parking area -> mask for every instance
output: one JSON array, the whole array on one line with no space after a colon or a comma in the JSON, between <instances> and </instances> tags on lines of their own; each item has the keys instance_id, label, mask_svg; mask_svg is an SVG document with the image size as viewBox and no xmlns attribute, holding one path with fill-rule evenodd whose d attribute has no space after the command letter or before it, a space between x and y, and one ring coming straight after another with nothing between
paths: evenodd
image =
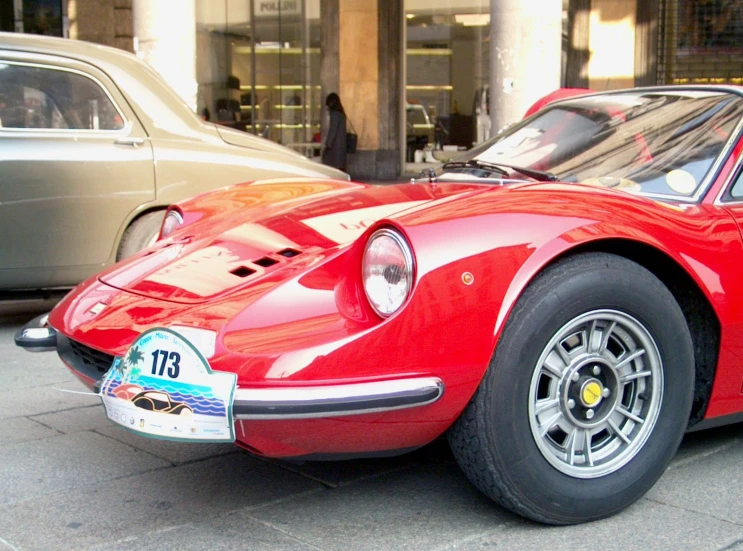
<instances>
[{"instance_id":1,"label":"parking area","mask_svg":"<svg viewBox=\"0 0 743 551\"><path fill-rule=\"evenodd\" d=\"M442 439L405 457L302 464L257 458L230 445L172 443L138 437L108 422L98 398L86 392L53 353L29 354L13 346L13 334L24 322L51 305L47 303L0 304L0 549L22 550L95 549L118 550L216 549L275 550L486 550L556 550L589 547L604 550L688 549L701 550L743 549L743 426L738 425L687 436L670 468L647 496L623 513L603 521L575 527L546 527L522 520L487 500L464 479Z\"/></svg>"}]
</instances>

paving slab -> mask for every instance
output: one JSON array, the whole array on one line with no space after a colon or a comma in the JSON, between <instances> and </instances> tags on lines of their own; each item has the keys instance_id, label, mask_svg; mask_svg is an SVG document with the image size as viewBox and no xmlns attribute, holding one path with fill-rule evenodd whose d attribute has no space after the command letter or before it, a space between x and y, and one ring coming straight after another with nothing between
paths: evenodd
<instances>
[{"instance_id":1,"label":"paving slab","mask_svg":"<svg viewBox=\"0 0 743 551\"><path fill-rule=\"evenodd\" d=\"M717 551L739 551L743 550L743 538L740 539L735 541L730 544L729 544L723 548L721 548Z\"/></svg>"},{"instance_id":2,"label":"paving slab","mask_svg":"<svg viewBox=\"0 0 743 551\"><path fill-rule=\"evenodd\" d=\"M743 500L743 444L737 444L720 452L705 456L694 462L687 463L677 468L669 469L655 486L646 496L652 500L709 517L728 521L743 525L743 508L740 504Z\"/></svg>"},{"instance_id":3,"label":"paving slab","mask_svg":"<svg viewBox=\"0 0 743 551\"><path fill-rule=\"evenodd\" d=\"M63 436L32 441L0 447L0 463L3 467L3 474L0 478L0 504L11 504L47 494L54 494L53 500L59 499L58 493L101 481L108 480L168 466L168 462L120 443L114 442L104 436L88 432Z\"/></svg>"},{"instance_id":4,"label":"paving slab","mask_svg":"<svg viewBox=\"0 0 743 551\"><path fill-rule=\"evenodd\" d=\"M517 522L488 535L472 540L463 542L455 548L462 551L508 550L529 551L573 551L586 548L598 549L604 551L692 550L697 551L718 550L743 536L743 526L643 499L621 514L599 521L571 527L548 527L525 521ZM430 549L436 551L445 549L444 546Z\"/></svg>"},{"instance_id":5,"label":"paving slab","mask_svg":"<svg viewBox=\"0 0 743 551\"><path fill-rule=\"evenodd\" d=\"M44 414L31 417L31 419L58 431L66 434L97 429L101 429L114 425L108 419L102 404L97 404L92 406L76 408L48 414Z\"/></svg>"},{"instance_id":6,"label":"paving slab","mask_svg":"<svg viewBox=\"0 0 743 551\"><path fill-rule=\"evenodd\" d=\"M289 461L272 460L276 464L290 471L298 473L320 482L329 487L335 488L343 485L350 484L372 477L380 476L398 470L408 468L414 464L411 458L404 456L393 458L386 458L363 460L357 460L297 463Z\"/></svg>"},{"instance_id":7,"label":"paving slab","mask_svg":"<svg viewBox=\"0 0 743 551\"><path fill-rule=\"evenodd\" d=\"M28 353L13 345L14 349L7 351L0 351L0 389L9 390L35 387L53 384L61 384L75 380L74 376L64 365L56 353Z\"/></svg>"},{"instance_id":8,"label":"paving slab","mask_svg":"<svg viewBox=\"0 0 743 551\"><path fill-rule=\"evenodd\" d=\"M678 468L697 461L703 458L726 450L743 442L743 425L739 424L734 424L726 426L699 432L690 433L685 436L676 455L672 460L669 466L670 469Z\"/></svg>"},{"instance_id":9,"label":"paving slab","mask_svg":"<svg viewBox=\"0 0 743 551\"><path fill-rule=\"evenodd\" d=\"M348 550L431 549L453 545L465 538L491 532L508 523L513 523L518 518L486 498L471 486L455 465L431 465L414 467L332 490L245 512L246 517L258 520L279 531L326 550Z\"/></svg>"},{"instance_id":10,"label":"paving slab","mask_svg":"<svg viewBox=\"0 0 743 551\"><path fill-rule=\"evenodd\" d=\"M284 500L293 496L327 490L320 484L244 453L240 453L89 485L66 492L63 496L56 494L44 495L9 506L0 506L0 536L12 545L25 551L37 550L52 551L67 549L79 550L114 542L121 542L150 532L173 529L219 516L229 512ZM62 437L69 439L92 433L78 433ZM124 463L128 460L122 456L119 462ZM110 445L117 444L109 439Z\"/></svg>"},{"instance_id":11,"label":"paving slab","mask_svg":"<svg viewBox=\"0 0 743 551\"><path fill-rule=\"evenodd\" d=\"M202 551L206 549L213 551L317 551L319 548L307 544L293 537L284 534L241 515L230 513L205 522L200 522L161 531L133 536L121 542L113 542L91 548L90 551Z\"/></svg>"},{"instance_id":12,"label":"paving slab","mask_svg":"<svg viewBox=\"0 0 743 551\"><path fill-rule=\"evenodd\" d=\"M446 464L453 464L454 460L449 447L445 439L439 439L430 444L412 452L393 457L330 461L311 461L297 462L286 460L273 460L278 464L289 470L299 473L319 481L330 487L337 487L410 467L435 463Z\"/></svg>"},{"instance_id":13,"label":"paving slab","mask_svg":"<svg viewBox=\"0 0 743 551\"><path fill-rule=\"evenodd\" d=\"M224 444L193 442L179 442L162 440L145 437L131 432L112 423L95 431L112 439L140 449L176 465L232 453L243 453L235 444Z\"/></svg>"},{"instance_id":14,"label":"paving slab","mask_svg":"<svg viewBox=\"0 0 743 551\"><path fill-rule=\"evenodd\" d=\"M29 353L15 346L14 339L15 332L26 322L41 313L49 311L56 301L0 301L0 390L8 390L32 387L56 383L68 382L74 379L73 375L67 370L55 352L39 353Z\"/></svg>"},{"instance_id":15,"label":"paving slab","mask_svg":"<svg viewBox=\"0 0 743 551\"><path fill-rule=\"evenodd\" d=\"M0 448L24 442L57 436L62 433L28 418L22 417L15 418L3 420L0 424Z\"/></svg>"},{"instance_id":16,"label":"paving slab","mask_svg":"<svg viewBox=\"0 0 743 551\"><path fill-rule=\"evenodd\" d=\"M81 382L74 380L65 383L25 388L0 390L0 419L49 413L94 405L101 402L99 397L85 394L78 394L78 392L89 392ZM74 392L63 392L69 390Z\"/></svg>"}]
</instances>

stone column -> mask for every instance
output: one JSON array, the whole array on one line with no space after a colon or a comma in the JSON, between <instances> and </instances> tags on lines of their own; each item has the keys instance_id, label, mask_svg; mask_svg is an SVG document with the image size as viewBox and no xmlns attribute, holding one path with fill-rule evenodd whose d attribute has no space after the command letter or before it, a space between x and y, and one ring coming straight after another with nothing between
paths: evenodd
<instances>
[{"instance_id":1,"label":"stone column","mask_svg":"<svg viewBox=\"0 0 743 551\"><path fill-rule=\"evenodd\" d=\"M323 136L327 136L328 124L328 118L324 103L326 95L331 92L339 93L340 86L339 81L339 0L320 0L321 38L321 48L322 56L321 60L320 77L322 90L321 101L323 115L321 126L321 132Z\"/></svg>"},{"instance_id":2,"label":"stone column","mask_svg":"<svg viewBox=\"0 0 743 551\"><path fill-rule=\"evenodd\" d=\"M68 28L68 38L87 41L116 47L133 53L133 25L132 0L67 0L63 14Z\"/></svg>"},{"instance_id":3,"label":"stone column","mask_svg":"<svg viewBox=\"0 0 743 551\"><path fill-rule=\"evenodd\" d=\"M562 4L561 0L491 0L491 41L491 82L490 91L492 134L509 124L519 121L530 106L538 99L560 87Z\"/></svg>"},{"instance_id":4,"label":"stone column","mask_svg":"<svg viewBox=\"0 0 743 551\"><path fill-rule=\"evenodd\" d=\"M339 0L320 0L321 36L321 48L322 54L320 75L323 94L326 95L331 92L338 92L339 86Z\"/></svg>"},{"instance_id":5,"label":"stone column","mask_svg":"<svg viewBox=\"0 0 743 551\"><path fill-rule=\"evenodd\" d=\"M22 0L13 0L13 4L14 32L20 33L24 33L23 12L23 5Z\"/></svg>"},{"instance_id":6,"label":"stone column","mask_svg":"<svg viewBox=\"0 0 743 551\"><path fill-rule=\"evenodd\" d=\"M588 66L590 54L589 45L590 15L590 8L591 0L569 0L568 17L568 40L565 82L567 87L573 87L584 88L588 87Z\"/></svg>"},{"instance_id":7,"label":"stone column","mask_svg":"<svg viewBox=\"0 0 743 551\"><path fill-rule=\"evenodd\" d=\"M658 48L659 0L637 1L637 8L635 34L635 59L634 63L635 73L634 86L640 86L654 85L658 83L658 67L657 58Z\"/></svg>"},{"instance_id":8,"label":"stone column","mask_svg":"<svg viewBox=\"0 0 743 551\"><path fill-rule=\"evenodd\" d=\"M133 0L135 53L151 65L195 111L197 90L196 71L196 55L195 0Z\"/></svg>"},{"instance_id":9,"label":"stone column","mask_svg":"<svg viewBox=\"0 0 743 551\"><path fill-rule=\"evenodd\" d=\"M379 106L378 40L378 0L346 0L339 3L339 27L340 31L339 64L339 94L348 119L358 133L358 152L349 157L349 170L355 178L372 178L376 161L376 151L379 147L379 127L378 110Z\"/></svg>"},{"instance_id":10,"label":"stone column","mask_svg":"<svg viewBox=\"0 0 743 551\"><path fill-rule=\"evenodd\" d=\"M403 37L404 13L403 0L385 0L379 3L378 26L378 91L379 147L374 178L380 180L393 180L400 174L401 152L406 146L400 130L404 115L404 109L401 105L405 86L402 68L403 58Z\"/></svg>"}]
</instances>

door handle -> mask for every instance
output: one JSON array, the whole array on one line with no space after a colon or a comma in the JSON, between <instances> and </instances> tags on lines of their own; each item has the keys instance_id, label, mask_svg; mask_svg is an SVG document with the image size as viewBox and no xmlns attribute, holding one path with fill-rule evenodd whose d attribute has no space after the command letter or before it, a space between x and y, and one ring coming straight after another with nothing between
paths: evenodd
<instances>
[{"instance_id":1,"label":"door handle","mask_svg":"<svg viewBox=\"0 0 743 551\"><path fill-rule=\"evenodd\" d=\"M127 137L123 138L115 139L115 145L119 145L133 147L138 147L144 144L144 138L136 137Z\"/></svg>"}]
</instances>

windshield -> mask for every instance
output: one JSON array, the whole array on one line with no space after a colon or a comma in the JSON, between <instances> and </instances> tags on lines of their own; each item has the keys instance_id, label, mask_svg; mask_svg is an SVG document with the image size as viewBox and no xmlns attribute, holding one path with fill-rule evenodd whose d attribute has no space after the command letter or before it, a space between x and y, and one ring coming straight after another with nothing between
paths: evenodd
<instances>
[{"instance_id":1,"label":"windshield","mask_svg":"<svg viewBox=\"0 0 743 551\"><path fill-rule=\"evenodd\" d=\"M694 196L733 132L743 112L743 98L729 91L687 90L679 90L622 92L568 100L542 110L460 157L456 161L510 165L554 174L560 181L585 183L607 187L616 187L643 194L677 198ZM471 172L475 176L474 169L444 169L443 172ZM510 170L509 174L520 175L517 170Z\"/></svg>"}]
</instances>

